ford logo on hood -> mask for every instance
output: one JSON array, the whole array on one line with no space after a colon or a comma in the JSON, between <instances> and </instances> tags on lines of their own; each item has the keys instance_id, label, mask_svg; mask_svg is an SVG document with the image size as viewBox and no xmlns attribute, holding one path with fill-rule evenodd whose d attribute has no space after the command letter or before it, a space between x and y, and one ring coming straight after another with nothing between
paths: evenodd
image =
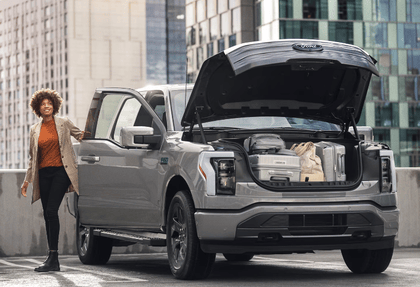
<instances>
[{"instance_id":1,"label":"ford logo on hood","mask_svg":"<svg viewBox=\"0 0 420 287\"><path fill-rule=\"evenodd\" d=\"M316 44L293 44L292 46L295 50L311 52L316 51L322 51L323 49L322 45Z\"/></svg>"}]
</instances>

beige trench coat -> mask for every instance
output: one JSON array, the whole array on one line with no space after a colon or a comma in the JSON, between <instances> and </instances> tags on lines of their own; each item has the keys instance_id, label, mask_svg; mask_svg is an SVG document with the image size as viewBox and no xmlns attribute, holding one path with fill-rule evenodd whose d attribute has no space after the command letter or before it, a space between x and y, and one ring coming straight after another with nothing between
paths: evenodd
<instances>
[{"instance_id":1,"label":"beige trench coat","mask_svg":"<svg viewBox=\"0 0 420 287\"><path fill-rule=\"evenodd\" d=\"M82 137L82 131L73 124L69 119L56 116L53 117L56 125L62 162L65 169L69 177L74 190L77 194L79 193L78 184L78 174L76 158L72 147L71 136L78 140ZM43 120L31 126L30 135L29 163L25 179L27 181L33 185L32 204L40 198L39 178L38 171L38 142L41 128Z\"/></svg>"}]
</instances>

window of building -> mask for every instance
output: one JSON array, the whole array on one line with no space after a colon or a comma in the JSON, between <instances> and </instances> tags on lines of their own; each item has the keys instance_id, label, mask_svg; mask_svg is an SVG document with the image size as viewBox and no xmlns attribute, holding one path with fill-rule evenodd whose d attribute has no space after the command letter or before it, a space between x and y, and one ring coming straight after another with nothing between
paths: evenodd
<instances>
[{"instance_id":1,"label":"window of building","mask_svg":"<svg viewBox=\"0 0 420 287\"><path fill-rule=\"evenodd\" d=\"M409 103L408 109L409 113L409 127L413 127L420 128L420 103Z\"/></svg>"},{"instance_id":2,"label":"window of building","mask_svg":"<svg viewBox=\"0 0 420 287\"><path fill-rule=\"evenodd\" d=\"M376 128L373 130L373 134L374 136L375 142L379 142L384 143L389 145L390 143L390 129L380 129Z\"/></svg>"},{"instance_id":3,"label":"window of building","mask_svg":"<svg viewBox=\"0 0 420 287\"><path fill-rule=\"evenodd\" d=\"M367 94L367 100L370 101L388 101L389 99L389 80L388 76L383 76L379 77L373 76L371 80Z\"/></svg>"},{"instance_id":4,"label":"window of building","mask_svg":"<svg viewBox=\"0 0 420 287\"><path fill-rule=\"evenodd\" d=\"M378 102L376 103L375 104L375 126L380 127L398 127L399 125L399 104L397 103L385 102Z\"/></svg>"},{"instance_id":5,"label":"window of building","mask_svg":"<svg viewBox=\"0 0 420 287\"><path fill-rule=\"evenodd\" d=\"M204 60L203 48L202 47L198 47L197 50L196 54L197 56L197 65L196 69L200 69L202 64Z\"/></svg>"},{"instance_id":6,"label":"window of building","mask_svg":"<svg viewBox=\"0 0 420 287\"><path fill-rule=\"evenodd\" d=\"M420 22L420 0L406 0L406 21L409 22Z\"/></svg>"},{"instance_id":7,"label":"window of building","mask_svg":"<svg viewBox=\"0 0 420 287\"><path fill-rule=\"evenodd\" d=\"M196 16L195 12L196 12L195 6L195 2L193 3L189 3L191 4L186 5L186 25L187 27L193 25L195 22L196 24Z\"/></svg>"},{"instance_id":8,"label":"window of building","mask_svg":"<svg viewBox=\"0 0 420 287\"><path fill-rule=\"evenodd\" d=\"M293 18L293 1L291 0L279 0L279 18Z\"/></svg>"},{"instance_id":9,"label":"window of building","mask_svg":"<svg viewBox=\"0 0 420 287\"><path fill-rule=\"evenodd\" d=\"M221 30L220 33L222 37L224 37L230 34L230 29L229 14L227 13L222 13L220 17L221 24L220 25Z\"/></svg>"},{"instance_id":10,"label":"window of building","mask_svg":"<svg viewBox=\"0 0 420 287\"><path fill-rule=\"evenodd\" d=\"M229 47L235 46L236 44L236 34L232 35L230 35L229 38Z\"/></svg>"},{"instance_id":11,"label":"window of building","mask_svg":"<svg viewBox=\"0 0 420 287\"><path fill-rule=\"evenodd\" d=\"M239 33L241 30L241 15L240 8L236 8L232 10L232 33Z\"/></svg>"},{"instance_id":12,"label":"window of building","mask_svg":"<svg viewBox=\"0 0 420 287\"><path fill-rule=\"evenodd\" d=\"M214 46L213 42L209 43L207 45L207 58L208 58L214 55Z\"/></svg>"},{"instance_id":13,"label":"window of building","mask_svg":"<svg viewBox=\"0 0 420 287\"><path fill-rule=\"evenodd\" d=\"M207 16L208 18L216 15L216 10L217 12L216 8L217 0L207 0Z\"/></svg>"},{"instance_id":14,"label":"window of building","mask_svg":"<svg viewBox=\"0 0 420 287\"><path fill-rule=\"evenodd\" d=\"M205 0L198 0L196 5L197 9L197 22L200 22L206 19L206 11Z\"/></svg>"},{"instance_id":15,"label":"window of building","mask_svg":"<svg viewBox=\"0 0 420 287\"><path fill-rule=\"evenodd\" d=\"M398 79L398 86L399 100L403 102L408 101L419 101L420 89L420 79L418 76L414 77L413 76L403 77L400 76Z\"/></svg>"},{"instance_id":16,"label":"window of building","mask_svg":"<svg viewBox=\"0 0 420 287\"><path fill-rule=\"evenodd\" d=\"M261 2L257 2L259 3L256 3L255 8L255 19L256 27L261 26L262 24L262 15L261 15L262 13Z\"/></svg>"},{"instance_id":17,"label":"window of building","mask_svg":"<svg viewBox=\"0 0 420 287\"><path fill-rule=\"evenodd\" d=\"M398 47L401 48L420 48L420 41L417 39L420 39L420 24L404 24L400 23L397 27L398 31Z\"/></svg>"},{"instance_id":18,"label":"window of building","mask_svg":"<svg viewBox=\"0 0 420 287\"><path fill-rule=\"evenodd\" d=\"M318 22L314 21L286 21L280 20L280 39L285 39L289 38L291 39L295 38L314 39L318 39Z\"/></svg>"},{"instance_id":19,"label":"window of building","mask_svg":"<svg viewBox=\"0 0 420 287\"><path fill-rule=\"evenodd\" d=\"M214 17L210 19L210 40L212 41L218 38L219 36L219 23L217 17Z\"/></svg>"},{"instance_id":20,"label":"window of building","mask_svg":"<svg viewBox=\"0 0 420 287\"><path fill-rule=\"evenodd\" d=\"M228 0L218 0L218 12L219 14L224 12L228 10Z\"/></svg>"},{"instance_id":21,"label":"window of building","mask_svg":"<svg viewBox=\"0 0 420 287\"><path fill-rule=\"evenodd\" d=\"M407 69L409 74L419 74L420 68L420 50L407 50Z\"/></svg>"},{"instance_id":22,"label":"window of building","mask_svg":"<svg viewBox=\"0 0 420 287\"><path fill-rule=\"evenodd\" d=\"M218 41L218 52L221 52L225 50L225 42L224 38L220 39Z\"/></svg>"},{"instance_id":23,"label":"window of building","mask_svg":"<svg viewBox=\"0 0 420 287\"><path fill-rule=\"evenodd\" d=\"M379 49L374 51L373 56L378 61L377 66L380 74L383 75L397 75L398 73L398 51L396 50L384 49Z\"/></svg>"},{"instance_id":24,"label":"window of building","mask_svg":"<svg viewBox=\"0 0 420 287\"><path fill-rule=\"evenodd\" d=\"M353 22L329 22L328 26L329 32L329 40L334 41L342 42L344 43L353 44Z\"/></svg>"},{"instance_id":25,"label":"window of building","mask_svg":"<svg viewBox=\"0 0 420 287\"><path fill-rule=\"evenodd\" d=\"M362 8L362 0L338 0L338 19L343 20L361 20L363 19Z\"/></svg>"},{"instance_id":26,"label":"window of building","mask_svg":"<svg viewBox=\"0 0 420 287\"><path fill-rule=\"evenodd\" d=\"M396 10L397 12L396 5L396 0L373 0L372 3L373 5L372 9L373 17L372 17L374 21L396 21Z\"/></svg>"},{"instance_id":27,"label":"window of building","mask_svg":"<svg viewBox=\"0 0 420 287\"><path fill-rule=\"evenodd\" d=\"M196 44L196 29L193 27L187 29L187 46L192 46Z\"/></svg>"},{"instance_id":28,"label":"window of building","mask_svg":"<svg viewBox=\"0 0 420 287\"><path fill-rule=\"evenodd\" d=\"M409 166L420 166L420 155L419 151L420 147L420 129L400 129L399 133L400 135L400 153L402 154L406 154L410 155L410 162Z\"/></svg>"},{"instance_id":29,"label":"window of building","mask_svg":"<svg viewBox=\"0 0 420 287\"><path fill-rule=\"evenodd\" d=\"M328 19L328 0L304 0L302 1L303 7L303 18L310 19Z\"/></svg>"},{"instance_id":30,"label":"window of building","mask_svg":"<svg viewBox=\"0 0 420 287\"><path fill-rule=\"evenodd\" d=\"M364 25L364 47L367 48L376 48L374 47L382 48L386 48L388 45L388 39L387 35L388 35L387 23L369 23L365 22Z\"/></svg>"},{"instance_id":31,"label":"window of building","mask_svg":"<svg viewBox=\"0 0 420 287\"><path fill-rule=\"evenodd\" d=\"M202 44L206 43L207 42L207 38L208 28L207 21L206 21L199 24L199 43Z\"/></svg>"}]
</instances>

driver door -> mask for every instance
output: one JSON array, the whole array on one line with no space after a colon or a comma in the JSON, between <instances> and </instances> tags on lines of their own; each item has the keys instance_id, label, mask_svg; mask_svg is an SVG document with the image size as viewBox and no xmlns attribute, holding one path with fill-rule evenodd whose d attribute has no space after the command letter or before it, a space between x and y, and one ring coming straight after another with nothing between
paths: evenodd
<instances>
[{"instance_id":1,"label":"driver door","mask_svg":"<svg viewBox=\"0 0 420 287\"><path fill-rule=\"evenodd\" d=\"M152 146L146 145L140 148L129 148L122 145L120 135L121 128L133 126L153 126L155 135L161 135L162 141L165 134L165 129L162 123L141 95L136 91L128 89L102 89L96 91L89 115L86 129L91 134L80 143L78 158L79 166L79 183L80 195L78 205L80 219L83 224L99 227L111 227L115 228L159 230L160 216L158 185L164 172L160 164L160 145Z\"/></svg>"}]
</instances>

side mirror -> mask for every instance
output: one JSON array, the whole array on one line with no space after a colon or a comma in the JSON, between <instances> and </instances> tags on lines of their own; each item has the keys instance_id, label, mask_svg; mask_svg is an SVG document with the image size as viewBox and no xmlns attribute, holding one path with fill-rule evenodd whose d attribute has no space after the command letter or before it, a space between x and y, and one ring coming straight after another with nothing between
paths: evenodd
<instances>
[{"instance_id":1,"label":"side mirror","mask_svg":"<svg viewBox=\"0 0 420 287\"><path fill-rule=\"evenodd\" d=\"M159 144L161 140L161 135L154 135L154 130L152 127L140 126L135 126L133 127L125 127L121 128L120 134L121 144L126 147L136 147L145 148Z\"/></svg>"}]
</instances>

